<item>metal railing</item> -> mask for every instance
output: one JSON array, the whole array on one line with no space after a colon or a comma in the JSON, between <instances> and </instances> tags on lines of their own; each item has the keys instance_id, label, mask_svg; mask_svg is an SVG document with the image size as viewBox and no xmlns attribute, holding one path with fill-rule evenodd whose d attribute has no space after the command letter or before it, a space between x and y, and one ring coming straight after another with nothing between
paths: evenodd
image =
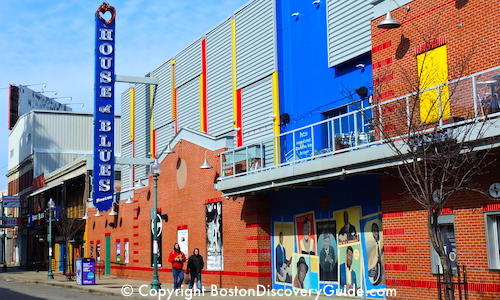
<instances>
[{"instance_id":1,"label":"metal railing","mask_svg":"<svg viewBox=\"0 0 500 300\"><path fill-rule=\"evenodd\" d=\"M251 144L229 150L221 153L221 175L219 180L224 180L299 163L309 160L374 146L382 144L384 139L382 131L374 129L373 123L391 125L391 119L396 114L395 107L399 107L406 112L408 125L418 117L422 123L428 122L427 117L435 118L432 122L443 128L455 126L488 117L500 117L500 105L498 93L500 86L500 66L494 68L477 73L411 94L356 109L346 113ZM423 115L411 109L412 97L424 98L431 93L437 100L437 107L434 113ZM393 139L407 138L406 136L394 135ZM453 100L448 100L451 90ZM389 127L382 130L390 131Z\"/></svg>"}]
</instances>

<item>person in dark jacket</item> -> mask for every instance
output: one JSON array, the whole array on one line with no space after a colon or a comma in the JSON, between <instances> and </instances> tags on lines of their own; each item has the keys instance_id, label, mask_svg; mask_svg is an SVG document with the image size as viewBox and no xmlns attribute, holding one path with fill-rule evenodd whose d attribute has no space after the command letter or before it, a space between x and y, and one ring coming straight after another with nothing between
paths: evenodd
<instances>
[{"instance_id":1,"label":"person in dark jacket","mask_svg":"<svg viewBox=\"0 0 500 300\"><path fill-rule=\"evenodd\" d=\"M186 260L186 258L184 254L180 249L179 243L175 243L174 245L174 249L169 255L168 261L172 263L172 271L174 282L174 289L178 289L181 288L182 283L184 279L183 266L183 265Z\"/></svg>"},{"instance_id":2,"label":"person in dark jacket","mask_svg":"<svg viewBox=\"0 0 500 300\"><path fill-rule=\"evenodd\" d=\"M194 283L195 277L197 282L197 284L196 282L197 288L201 290L201 274L202 270L204 267L204 263L203 258L199 253L199 249L195 248L192 255L189 258L187 266L187 274L191 274L191 276L189 284L189 289L193 289Z\"/></svg>"}]
</instances>

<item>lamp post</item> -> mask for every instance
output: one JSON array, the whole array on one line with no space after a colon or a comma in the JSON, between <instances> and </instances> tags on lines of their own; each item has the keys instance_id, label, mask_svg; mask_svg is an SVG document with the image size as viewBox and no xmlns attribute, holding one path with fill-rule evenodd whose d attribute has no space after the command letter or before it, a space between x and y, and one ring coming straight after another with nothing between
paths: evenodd
<instances>
[{"instance_id":1,"label":"lamp post","mask_svg":"<svg viewBox=\"0 0 500 300\"><path fill-rule=\"evenodd\" d=\"M153 185L154 193L154 197L153 212L151 215L153 226L153 267L154 271L153 275L153 279L151 283L151 290L158 290L162 287L158 277L158 252L157 227L157 222L156 218L157 212L157 189L158 185L157 183L159 175L161 171L161 166L158 162L157 158L155 158L154 162L150 164L150 169L154 179L154 187Z\"/></svg>"},{"instance_id":2,"label":"lamp post","mask_svg":"<svg viewBox=\"0 0 500 300\"><path fill-rule=\"evenodd\" d=\"M48 240L49 244L48 253L48 271L47 278L50 279L54 279L54 277L52 269L52 214L54 210L55 206L55 204L52 198L51 197L48 203L48 209L47 207L49 221L48 230Z\"/></svg>"}]
</instances>

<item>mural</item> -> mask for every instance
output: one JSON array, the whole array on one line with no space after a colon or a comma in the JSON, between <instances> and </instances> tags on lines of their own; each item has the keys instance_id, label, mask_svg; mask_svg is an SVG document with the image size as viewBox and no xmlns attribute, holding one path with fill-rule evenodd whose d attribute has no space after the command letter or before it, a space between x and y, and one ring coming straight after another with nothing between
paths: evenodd
<instances>
[{"instance_id":1,"label":"mural","mask_svg":"<svg viewBox=\"0 0 500 300\"><path fill-rule=\"evenodd\" d=\"M316 227L318 246L317 252L319 255L320 281L338 281L338 265L337 242L335 236L337 231L336 228L336 220L317 220L316 223Z\"/></svg>"},{"instance_id":2,"label":"mural","mask_svg":"<svg viewBox=\"0 0 500 300\"><path fill-rule=\"evenodd\" d=\"M294 222L274 222L274 232L276 233L274 238L275 250L275 255L274 259L275 263L275 271L276 275L275 278L276 282L287 284L291 284L291 277L292 273L291 271L292 255L294 247L293 248L294 230Z\"/></svg>"},{"instance_id":3,"label":"mural","mask_svg":"<svg viewBox=\"0 0 500 300\"><path fill-rule=\"evenodd\" d=\"M292 261L294 267L292 269L293 284L293 288L298 289L307 289L305 290L315 289L317 290L319 286L318 260L318 256L311 256L294 253Z\"/></svg>"},{"instance_id":4,"label":"mural","mask_svg":"<svg viewBox=\"0 0 500 300\"><path fill-rule=\"evenodd\" d=\"M299 249L298 253L311 255L315 255L317 250L316 246L315 233L314 212L303 213L305 214L296 215L295 220L296 229L297 235L297 242Z\"/></svg>"},{"instance_id":5,"label":"mural","mask_svg":"<svg viewBox=\"0 0 500 300\"><path fill-rule=\"evenodd\" d=\"M363 245L364 261L367 262L364 267L366 288L369 291L376 289L385 289L384 253L381 216L382 214L378 213L371 216L364 218L361 223L363 227Z\"/></svg>"},{"instance_id":6,"label":"mural","mask_svg":"<svg viewBox=\"0 0 500 300\"><path fill-rule=\"evenodd\" d=\"M206 269L216 271L223 270L222 249L222 209L221 202L215 202L206 204L206 220L207 242L207 265Z\"/></svg>"}]
</instances>

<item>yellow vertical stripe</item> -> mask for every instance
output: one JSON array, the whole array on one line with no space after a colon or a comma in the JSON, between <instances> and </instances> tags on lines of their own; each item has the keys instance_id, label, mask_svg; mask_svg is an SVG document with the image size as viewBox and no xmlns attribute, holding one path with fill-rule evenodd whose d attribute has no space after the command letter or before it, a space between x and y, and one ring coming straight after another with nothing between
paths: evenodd
<instances>
[{"instance_id":1,"label":"yellow vertical stripe","mask_svg":"<svg viewBox=\"0 0 500 300\"><path fill-rule=\"evenodd\" d=\"M274 124L273 132L275 136L280 135L280 121L279 98L279 82L278 73L276 70L272 75L272 85L273 105L273 109L274 119L273 126ZM275 164L279 164L281 160L280 157L280 139L275 137L274 142L274 152Z\"/></svg>"},{"instance_id":2,"label":"yellow vertical stripe","mask_svg":"<svg viewBox=\"0 0 500 300\"><path fill-rule=\"evenodd\" d=\"M200 123L200 131L204 132L205 131L204 124L205 119L204 108L204 93L203 95L204 88L203 79L204 75L202 72L199 77L199 103Z\"/></svg>"},{"instance_id":3,"label":"yellow vertical stripe","mask_svg":"<svg viewBox=\"0 0 500 300\"><path fill-rule=\"evenodd\" d=\"M135 88L131 88L130 91L130 124L129 128L130 132L130 141L133 141L135 138Z\"/></svg>"},{"instance_id":4,"label":"yellow vertical stripe","mask_svg":"<svg viewBox=\"0 0 500 300\"><path fill-rule=\"evenodd\" d=\"M156 157L156 153L153 153L153 149L155 149L154 144L153 130L154 128L154 85L149 85L150 97L150 145L151 157ZM152 77L152 75L149 76Z\"/></svg>"},{"instance_id":5,"label":"yellow vertical stripe","mask_svg":"<svg viewBox=\"0 0 500 300\"><path fill-rule=\"evenodd\" d=\"M90 223L85 220L85 226L83 235L84 247L84 252L82 253L82 257L90 257L90 244L88 238L88 233L89 229L88 224ZM87 210L87 208L84 209Z\"/></svg>"},{"instance_id":6,"label":"yellow vertical stripe","mask_svg":"<svg viewBox=\"0 0 500 300\"><path fill-rule=\"evenodd\" d=\"M237 108L237 88L236 90L237 85L236 78L237 78L236 73L236 37L235 20L234 17L231 21L231 34L232 56L232 80L233 102L233 114L234 128L237 128L238 119Z\"/></svg>"},{"instance_id":7,"label":"yellow vertical stripe","mask_svg":"<svg viewBox=\"0 0 500 300\"><path fill-rule=\"evenodd\" d=\"M172 100L171 107L171 116L172 120L176 120L177 116L177 107L175 91L175 60L172 60L171 63L171 102Z\"/></svg>"},{"instance_id":8,"label":"yellow vertical stripe","mask_svg":"<svg viewBox=\"0 0 500 300\"><path fill-rule=\"evenodd\" d=\"M417 63L419 79L419 89L422 90L436 86L448 82L448 70L447 53L446 44L437 48L425 52L417 56ZM449 98L449 94L448 85L440 88L438 94L438 89L434 89L420 93L420 122L425 123L432 122L447 118L451 116Z\"/></svg>"}]
</instances>

